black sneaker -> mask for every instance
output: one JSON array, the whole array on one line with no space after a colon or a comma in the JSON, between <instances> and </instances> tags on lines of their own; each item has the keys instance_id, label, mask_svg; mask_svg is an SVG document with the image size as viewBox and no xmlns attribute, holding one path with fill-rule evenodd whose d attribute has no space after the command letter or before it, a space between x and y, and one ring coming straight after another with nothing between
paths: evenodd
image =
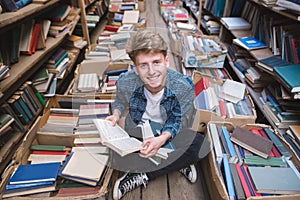
<instances>
[{"instance_id":1,"label":"black sneaker","mask_svg":"<svg viewBox=\"0 0 300 200\"><path fill-rule=\"evenodd\" d=\"M190 165L189 167L184 168L180 170L179 170L191 183L195 183L197 179L197 173L196 169L194 165Z\"/></svg>"},{"instance_id":2,"label":"black sneaker","mask_svg":"<svg viewBox=\"0 0 300 200\"><path fill-rule=\"evenodd\" d=\"M142 185L145 187L148 182L148 178L146 174L144 173L126 173L126 174L117 180L114 186L113 193L113 198L114 200L118 200L122 198L126 193Z\"/></svg>"}]
</instances>

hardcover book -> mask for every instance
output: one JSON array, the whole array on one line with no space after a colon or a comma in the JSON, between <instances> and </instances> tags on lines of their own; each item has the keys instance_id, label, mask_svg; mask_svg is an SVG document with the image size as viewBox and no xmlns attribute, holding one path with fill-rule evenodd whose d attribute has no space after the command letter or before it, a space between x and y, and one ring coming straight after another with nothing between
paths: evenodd
<instances>
[{"instance_id":1,"label":"hardcover book","mask_svg":"<svg viewBox=\"0 0 300 200\"><path fill-rule=\"evenodd\" d=\"M290 65L278 67L275 67L274 70L275 74L283 84L290 92L295 93L300 92L300 81L299 77L300 71L300 64L293 64L295 65Z\"/></svg>"},{"instance_id":2,"label":"hardcover book","mask_svg":"<svg viewBox=\"0 0 300 200\"><path fill-rule=\"evenodd\" d=\"M244 37L240 38L237 38L233 39L233 43L234 43L248 50L252 50L264 48L268 47L263 43L257 39L253 37Z\"/></svg>"},{"instance_id":3,"label":"hardcover book","mask_svg":"<svg viewBox=\"0 0 300 200\"><path fill-rule=\"evenodd\" d=\"M230 140L248 150L255 154L267 159L271 151L273 144L274 143L270 140L251 132L251 131L242 128L238 126L233 130L233 132L230 137Z\"/></svg>"},{"instance_id":4,"label":"hardcover book","mask_svg":"<svg viewBox=\"0 0 300 200\"><path fill-rule=\"evenodd\" d=\"M56 182L56 177L60 166L60 162L55 162L51 163L37 164L32 164L20 165L14 173L13 173L8 182L10 184L17 184L32 183L37 182L52 181Z\"/></svg>"},{"instance_id":5,"label":"hardcover book","mask_svg":"<svg viewBox=\"0 0 300 200\"><path fill-rule=\"evenodd\" d=\"M275 194L299 194L300 190L300 179L295 173L292 168L272 167L248 167L249 173L253 181L255 188L258 193Z\"/></svg>"},{"instance_id":6,"label":"hardcover book","mask_svg":"<svg viewBox=\"0 0 300 200\"><path fill-rule=\"evenodd\" d=\"M251 24L244 19L245 18L239 17L223 17L222 16L221 21L225 27L229 30L249 30L251 28Z\"/></svg>"}]
</instances>

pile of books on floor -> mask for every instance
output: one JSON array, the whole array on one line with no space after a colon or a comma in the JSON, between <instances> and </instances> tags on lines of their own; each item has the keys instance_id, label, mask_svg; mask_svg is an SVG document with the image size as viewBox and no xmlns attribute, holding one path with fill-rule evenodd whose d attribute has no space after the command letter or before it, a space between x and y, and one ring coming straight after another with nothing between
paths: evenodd
<instances>
[{"instance_id":1,"label":"pile of books on floor","mask_svg":"<svg viewBox=\"0 0 300 200\"><path fill-rule=\"evenodd\" d=\"M210 122L208 128L208 133L214 146L212 153L212 157L215 168L216 177L224 183L224 191L229 199L246 199L252 197L273 196L296 195L299 199L300 191L300 183L299 172L296 166L295 160L291 161L292 155L287 147L272 130L267 125L247 125L234 127L230 124L215 122Z\"/></svg>"},{"instance_id":2,"label":"pile of books on floor","mask_svg":"<svg viewBox=\"0 0 300 200\"><path fill-rule=\"evenodd\" d=\"M22 164L16 167L16 169L10 177L3 192L3 198L27 195L29 198L35 195L46 197L63 197L90 195L100 195L100 190L106 191L103 185L103 183L109 168L106 166L108 159L108 152L106 147L98 145L99 146L92 146L76 147L69 148L65 146L53 145L37 145L31 145L30 149L31 151L28 158L28 164Z\"/></svg>"}]
</instances>

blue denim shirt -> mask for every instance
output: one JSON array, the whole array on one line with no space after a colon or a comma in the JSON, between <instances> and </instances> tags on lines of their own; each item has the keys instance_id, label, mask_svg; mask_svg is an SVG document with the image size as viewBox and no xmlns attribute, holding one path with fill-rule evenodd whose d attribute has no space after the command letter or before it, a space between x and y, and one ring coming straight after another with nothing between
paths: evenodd
<instances>
[{"instance_id":1,"label":"blue denim shirt","mask_svg":"<svg viewBox=\"0 0 300 200\"><path fill-rule=\"evenodd\" d=\"M189 77L170 69L167 69L167 73L166 84L163 97L160 103L160 109L163 121L165 121L162 131L169 131L173 138L183 127L187 127L187 121L193 109L194 93L194 85ZM120 76L117 82L117 88L115 101L112 106L112 110L117 109L121 111L121 115L126 115L125 129L129 129L134 127L141 122L142 117L145 111L147 102L144 92L144 85L141 79L136 75L134 71L130 71L120 75Z\"/></svg>"}]
</instances>

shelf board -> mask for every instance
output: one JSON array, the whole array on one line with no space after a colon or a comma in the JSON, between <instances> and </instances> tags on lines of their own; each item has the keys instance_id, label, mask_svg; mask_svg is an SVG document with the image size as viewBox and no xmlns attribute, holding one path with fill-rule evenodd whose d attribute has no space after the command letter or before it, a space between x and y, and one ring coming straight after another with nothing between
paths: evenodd
<instances>
[{"instance_id":1,"label":"shelf board","mask_svg":"<svg viewBox=\"0 0 300 200\"><path fill-rule=\"evenodd\" d=\"M51 0L44 4L41 4L31 3L18 10L15 12L8 12L0 14L0 29L4 27L20 21L21 20L23 20L34 14L38 13L55 5L57 3L61 1L59 0Z\"/></svg>"},{"instance_id":2,"label":"shelf board","mask_svg":"<svg viewBox=\"0 0 300 200\"><path fill-rule=\"evenodd\" d=\"M11 67L9 72L10 76L0 82L0 92L7 97L9 96L11 92L10 89L13 85L15 89L16 88L17 88L22 84L24 79L28 79L36 70L35 68L40 67L36 65L42 61L45 61L47 54L54 50L59 44L61 44L65 37L66 36L62 36L58 38L48 37L46 42L46 46L47 46L45 50L40 50L31 55L21 55L18 62L10 67Z\"/></svg>"}]
</instances>

